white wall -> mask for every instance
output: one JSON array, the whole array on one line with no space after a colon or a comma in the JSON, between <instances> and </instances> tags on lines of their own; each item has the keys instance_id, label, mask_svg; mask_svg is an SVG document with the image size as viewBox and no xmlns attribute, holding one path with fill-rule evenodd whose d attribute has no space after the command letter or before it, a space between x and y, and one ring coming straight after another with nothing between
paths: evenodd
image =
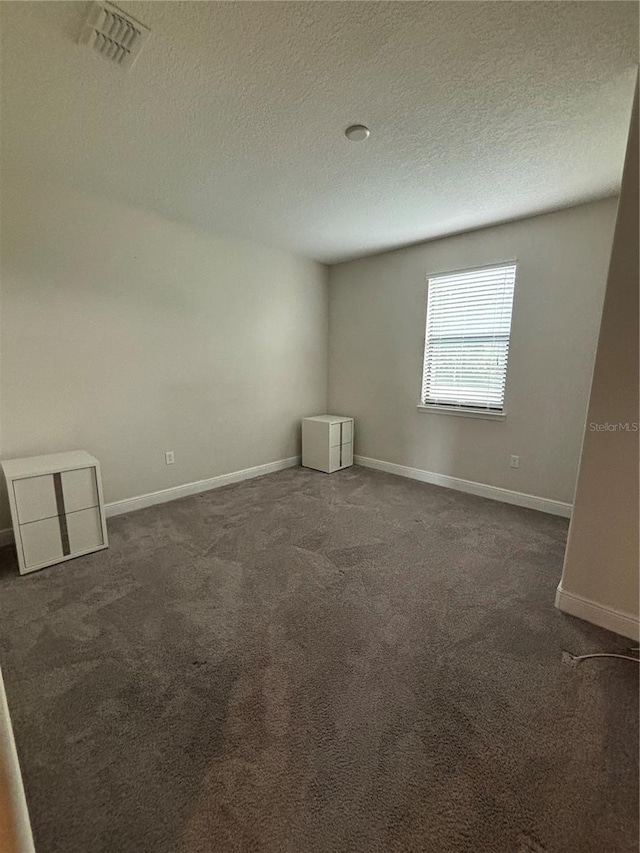
<instances>
[{"instance_id":1,"label":"white wall","mask_svg":"<svg viewBox=\"0 0 640 853\"><path fill-rule=\"evenodd\" d=\"M562 609L637 639L639 607L638 555L639 535L638 511L639 393L639 197L638 102L637 93L628 146L591 391L572 520L558 602ZM606 425L627 424L629 429L609 429Z\"/></svg>"},{"instance_id":2,"label":"white wall","mask_svg":"<svg viewBox=\"0 0 640 853\"><path fill-rule=\"evenodd\" d=\"M102 462L106 501L114 501L298 455L300 417L325 411L327 383L327 269L316 263L248 242L213 237L148 212L126 207L61 186L33 181L25 175L4 175L2 187L1 457L6 458L84 448ZM165 466L164 451L175 451L175 465ZM4 500L0 528L10 524Z\"/></svg>"},{"instance_id":3,"label":"white wall","mask_svg":"<svg viewBox=\"0 0 640 853\"><path fill-rule=\"evenodd\" d=\"M612 239L616 201L608 200L431 242L331 267L330 273L329 409L356 417L356 454L564 502L572 501ZM506 421L500 422L419 412L426 305L427 274L514 259L518 262L506 397ZM520 469L509 468L510 454L520 455Z\"/></svg>"}]
</instances>

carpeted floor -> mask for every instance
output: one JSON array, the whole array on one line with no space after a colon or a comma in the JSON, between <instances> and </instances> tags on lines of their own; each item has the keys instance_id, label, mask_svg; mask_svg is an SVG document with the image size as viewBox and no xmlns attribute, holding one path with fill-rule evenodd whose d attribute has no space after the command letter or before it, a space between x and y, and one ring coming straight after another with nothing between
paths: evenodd
<instances>
[{"instance_id":1,"label":"carpeted floor","mask_svg":"<svg viewBox=\"0 0 640 853\"><path fill-rule=\"evenodd\" d=\"M3 550L0 594L2 662L38 853L484 853L630 853L638 850L638 666L626 661L595 661L570 670L560 663L560 651L623 650L627 641L555 611L553 600L561 569L567 523L562 519L359 468L328 475L297 468L110 520L110 550L19 578L9 549Z\"/></svg>"}]
</instances>

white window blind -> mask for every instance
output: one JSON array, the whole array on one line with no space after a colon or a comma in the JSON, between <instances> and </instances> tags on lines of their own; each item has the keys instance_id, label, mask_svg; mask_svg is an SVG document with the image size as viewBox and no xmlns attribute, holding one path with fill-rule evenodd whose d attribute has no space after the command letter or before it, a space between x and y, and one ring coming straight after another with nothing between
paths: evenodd
<instances>
[{"instance_id":1,"label":"white window blind","mask_svg":"<svg viewBox=\"0 0 640 853\"><path fill-rule=\"evenodd\" d=\"M515 262L496 266L434 276L428 279L428 296L422 395L422 404L479 409L499 412L503 410L516 267Z\"/></svg>"}]
</instances>

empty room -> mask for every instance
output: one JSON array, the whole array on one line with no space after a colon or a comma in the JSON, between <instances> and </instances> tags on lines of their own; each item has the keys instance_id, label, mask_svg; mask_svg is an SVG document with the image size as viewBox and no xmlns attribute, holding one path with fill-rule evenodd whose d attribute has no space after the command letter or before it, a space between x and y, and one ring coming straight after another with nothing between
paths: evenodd
<instances>
[{"instance_id":1,"label":"empty room","mask_svg":"<svg viewBox=\"0 0 640 853\"><path fill-rule=\"evenodd\" d=\"M0 852L18 853L638 853L638 574L638 3L624 0L287 2L50 2L6 0L0 11Z\"/></svg>"}]
</instances>

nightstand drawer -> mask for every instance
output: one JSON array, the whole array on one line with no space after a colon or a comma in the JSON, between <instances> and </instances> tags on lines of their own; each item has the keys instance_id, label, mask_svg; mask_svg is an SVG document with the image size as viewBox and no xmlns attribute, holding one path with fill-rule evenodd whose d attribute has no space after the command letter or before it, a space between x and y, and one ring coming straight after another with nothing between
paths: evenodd
<instances>
[{"instance_id":1,"label":"nightstand drawer","mask_svg":"<svg viewBox=\"0 0 640 853\"><path fill-rule=\"evenodd\" d=\"M329 443L332 448L341 445L341 423L334 423L329 425Z\"/></svg>"},{"instance_id":2,"label":"nightstand drawer","mask_svg":"<svg viewBox=\"0 0 640 853\"><path fill-rule=\"evenodd\" d=\"M20 526L20 535L22 551L24 556L24 563L27 570L59 560L64 557L59 517L53 517L31 522Z\"/></svg>"},{"instance_id":3,"label":"nightstand drawer","mask_svg":"<svg viewBox=\"0 0 640 853\"><path fill-rule=\"evenodd\" d=\"M350 467L353 463L353 446L351 443L347 443L330 448L330 473L345 467Z\"/></svg>"},{"instance_id":4,"label":"nightstand drawer","mask_svg":"<svg viewBox=\"0 0 640 853\"><path fill-rule=\"evenodd\" d=\"M61 472L61 478L65 512L70 513L98 506L98 494L94 467L89 467Z\"/></svg>"},{"instance_id":5,"label":"nightstand drawer","mask_svg":"<svg viewBox=\"0 0 640 853\"><path fill-rule=\"evenodd\" d=\"M66 514L66 520L71 557L75 554L101 547L104 543L101 518L99 508L92 508Z\"/></svg>"},{"instance_id":6,"label":"nightstand drawer","mask_svg":"<svg viewBox=\"0 0 640 853\"><path fill-rule=\"evenodd\" d=\"M351 442L353 437L352 420L347 420L337 423L330 424L330 446L332 447Z\"/></svg>"},{"instance_id":7,"label":"nightstand drawer","mask_svg":"<svg viewBox=\"0 0 640 853\"><path fill-rule=\"evenodd\" d=\"M32 522L57 516L59 513L54 484L54 478L52 474L29 477L13 481L13 486L18 516L19 524L24 525Z\"/></svg>"}]
</instances>

